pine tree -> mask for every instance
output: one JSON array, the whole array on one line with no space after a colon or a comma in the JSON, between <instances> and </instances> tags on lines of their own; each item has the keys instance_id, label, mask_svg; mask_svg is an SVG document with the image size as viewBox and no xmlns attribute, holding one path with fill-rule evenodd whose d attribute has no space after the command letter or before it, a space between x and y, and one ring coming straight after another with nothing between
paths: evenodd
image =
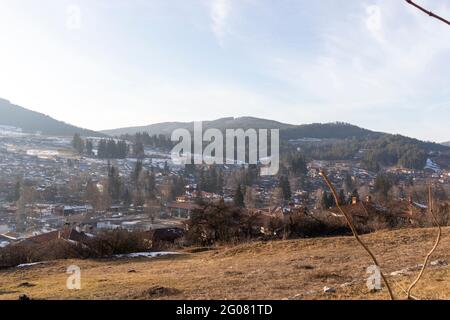
<instances>
[{"instance_id":1,"label":"pine tree","mask_svg":"<svg viewBox=\"0 0 450 320\"><path fill-rule=\"evenodd\" d=\"M287 157L288 166L290 167L290 171L295 175L303 175L307 173L307 163L303 156L298 153L294 153L296 154L289 154Z\"/></svg>"},{"instance_id":2,"label":"pine tree","mask_svg":"<svg viewBox=\"0 0 450 320\"><path fill-rule=\"evenodd\" d=\"M347 173L345 176L344 181L344 191L349 192L355 188L354 182L352 177L351 175Z\"/></svg>"},{"instance_id":3,"label":"pine tree","mask_svg":"<svg viewBox=\"0 0 450 320\"><path fill-rule=\"evenodd\" d=\"M137 141L134 143L133 150L135 157L140 159L144 158L145 154L144 147L143 143L141 141Z\"/></svg>"},{"instance_id":4,"label":"pine tree","mask_svg":"<svg viewBox=\"0 0 450 320\"><path fill-rule=\"evenodd\" d=\"M78 133L76 133L73 138L72 143L73 148L80 154L82 154L84 151L84 141L83 141Z\"/></svg>"},{"instance_id":5,"label":"pine tree","mask_svg":"<svg viewBox=\"0 0 450 320\"><path fill-rule=\"evenodd\" d=\"M110 166L108 174L108 190L112 200L115 201L119 200L120 198L122 187L122 183L120 177L119 172L114 166Z\"/></svg>"},{"instance_id":6,"label":"pine tree","mask_svg":"<svg viewBox=\"0 0 450 320\"><path fill-rule=\"evenodd\" d=\"M156 189L156 187L155 176L153 172L146 171L145 180L145 188L146 198L150 200L154 200L156 197L155 193Z\"/></svg>"},{"instance_id":7,"label":"pine tree","mask_svg":"<svg viewBox=\"0 0 450 320\"><path fill-rule=\"evenodd\" d=\"M12 199L14 202L19 200L21 193L21 181L19 180L17 180L15 185L13 199Z\"/></svg>"},{"instance_id":8,"label":"pine tree","mask_svg":"<svg viewBox=\"0 0 450 320\"><path fill-rule=\"evenodd\" d=\"M202 195L202 191L201 190L197 188L195 195L195 202L196 204L201 206L205 205L205 202Z\"/></svg>"},{"instance_id":9,"label":"pine tree","mask_svg":"<svg viewBox=\"0 0 450 320\"><path fill-rule=\"evenodd\" d=\"M219 171L217 175L217 181L216 185L217 193L221 195L223 194L224 183L224 179L223 172L221 171Z\"/></svg>"},{"instance_id":10,"label":"pine tree","mask_svg":"<svg viewBox=\"0 0 450 320\"><path fill-rule=\"evenodd\" d=\"M185 183L182 177L178 177L176 176L171 180L170 191L170 196L171 194L170 200L174 200L176 196L182 195L184 193L184 189Z\"/></svg>"},{"instance_id":11,"label":"pine tree","mask_svg":"<svg viewBox=\"0 0 450 320\"><path fill-rule=\"evenodd\" d=\"M322 194L321 205L322 209L327 210L335 205L335 201L333 196L332 194L325 191Z\"/></svg>"},{"instance_id":12,"label":"pine tree","mask_svg":"<svg viewBox=\"0 0 450 320\"><path fill-rule=\"evenodd\" d=\"M248 208L254 208L255 206L255 197L254 193L253 188L249 187L246 187L246 190L244 199L245 207Z\"/></svg>"},{"instance_id":13,"label":"pine tree","mask_svg":"<svg viewBox=\"0 0 450 320\"><path fill-rule=\"evenodd\" d=\"M346 204L346 199L345 194L343 189L340 189L339 194L339 204L342 205Z\"/></svg>"},{"instance_id":14,"label":"pine tree","mask_svg":"<svg viewBox=\"0 0 450 320\"><path fill-rule=\"evenodd\" d=\"M128 146L126 142L122 140L117 142L117 152L116 157L120 159L123 159L127 157L128 153Z\"/></svg>"},{"instance_id":15,"label":"pine tree","mask_svg":"<svg viewBox=\"0 0 450 320\"><path fill-rule=\"evenodd\" d=\"M98 158L104 159L108 158L107 151L107 141L105 139L101 139L98 144L98 152L97 154Z\"/></svg>"},{"instance_id":16,"label":"pine tree","mask_svg":"<svg viewBox=\"0 0 450 320\"><path fill-rule=\"evenodd\" d=\"M139 181L140 175L143 169L143 166L141 161L137 161L134 169L131 176L131 180L135 188L139 188Z\"/></svg>"},{"instance_id":17,"label":"pine tree","mask_svg":"<svg viewBox=\"0 0 450 320\"><path fill-rule=\"evenodd\" d=\"M279 186L283 192L283 196L284 200L290 200L292 196L290 185L288 178L286 176L282 176L280 177Z\"/></svg>"},{"instance_id":18,"label":"pine tree","mask_svg":"<svg viewBox=\"0 0 450 320\"><path fill-rule=\"evenodd\" d=\"M200 173L199 180L197 188L200 191L206 191L206 187L205 174L203 169L201 167L200 169Z\"/></svg>"},{"instance_id":19,"label":"pine tree","mask_svg":"<svg viewBox=\"0 0 450 320\"><path fill-rule=\"evenodd\" d=\"M244 196L242 192L241 187L239 184L238 186L235 193L234 198L234 203L236 207L243 208L245 207L244 200Z\"/></svg>"},{"instance_id":20,"label":"pine tree","mask_svg":"<svg viewBox=\"0 0 450 320\"><path fill-rule=\"evenodd\" d=\"M164 165L164 169L163 169L165 174L168 174L170 172L170 168L168 164L168 161L165 161Z\"/></svg>"},{"instance_id":21,"label":"pine tree","mask_svg":"<svg viewBox=\"0 0 450 320\"><path fill-rule=\"evenodd\" d=\"M129 206L132 202L132 197L130 192L128 188L125 188L125 189L122 196L122 200L124 204L124 205Z\"/></svg>"},{"instance_id":22,"label":"pine tree","mask_svg":"<svg viewBox=\"0 0 450 320\"><path fill-rule=\"evenodd\" d=\"M93 144L92 140L88 139L87 141L86 139L86 144L85 149L86 147L86 153L88 156L92 156L93 154Z\"/></svg>"},{"instance_id":23,"label":"pine tree","mask_svg":"<svg viewBox=\"0 0 450 320\"><path fill-rule=\"evenodd\" d=\"M112 159L117 158L117 148L116 143L114 140L110 139L107 143L106 150L107 158Z\"/></svg>"}]
</instances>

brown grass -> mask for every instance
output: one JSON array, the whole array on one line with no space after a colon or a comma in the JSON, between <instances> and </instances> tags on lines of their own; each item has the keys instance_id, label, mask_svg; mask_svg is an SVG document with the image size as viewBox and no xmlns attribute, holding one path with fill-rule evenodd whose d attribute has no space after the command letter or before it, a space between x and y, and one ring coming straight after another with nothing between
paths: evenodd
<instances>
[{"instance_id":1,"label":"brown grass","mask_svg":"<svg viewBox=\"0 0 450 320\"><path fill-rule=\"evenodd\" d=\"M222 247L207 251L187 249L183 255L150 259L145 258L122 260L61 260L22 269L14 268L0 271L0 299L16 299L23 293L35 299L288 299L389 299L386 288L377 293L370 293L365 284L367 276L366 270L372 263L366 252L356 244L352 237L336 237L285 241L248 243L233 247ZM363 236L364 240L379 258L387 275L391 272L418 265L434 242L434 229L405 229L396 231L385 231ZM450 275L448 267L430 267L415 289L415 294L423 299L450 299ZM82 274L82 290L72 291L66 289L66 268L73 264L80 266ZM405 297L405 290L418 271L407 275L389 276L396 297ZM434 253L432 260L443 259L450 263L450 228L443 228L442 245ZM323 294L323 286L335 287L337 293Z\"/></svg>"}]
</instances>

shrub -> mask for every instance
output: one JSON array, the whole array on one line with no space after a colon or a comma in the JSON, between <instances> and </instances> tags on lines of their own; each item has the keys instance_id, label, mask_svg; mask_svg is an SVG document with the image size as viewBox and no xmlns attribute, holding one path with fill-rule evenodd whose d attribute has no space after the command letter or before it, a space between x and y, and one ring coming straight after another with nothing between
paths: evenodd
<instances>
[{"instance_id":1,"label":"shrub","mask_svg":"<svg viewBox=\"0 0 450 320\"><path fill-rule=\"evenodd\" d=\"M129 232L125 230L113 230L115 231L104 232L93 238L88 239L83 242L75 242L62 239L54 240L44 244L34 244L16 243L0 249L0 268L14 267L20 264L61 259L76 259L99 258L105 258L110 257L116 254L125 254L129 253L147 251L151 249L151 244L145 232Z\"/></svg>"}]
</instances>

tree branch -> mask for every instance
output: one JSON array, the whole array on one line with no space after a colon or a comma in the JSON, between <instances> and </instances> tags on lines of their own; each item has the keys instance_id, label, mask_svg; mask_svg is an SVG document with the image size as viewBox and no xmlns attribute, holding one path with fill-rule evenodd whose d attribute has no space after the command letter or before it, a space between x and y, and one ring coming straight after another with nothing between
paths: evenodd
<instances>
[{"instance_id":1,"label":"tree branch","mask_svg":"<svg viewBox=\"0 0 450 320\"><path fill-rule=\"evenodd\" d=\"M447 24L448 25L450 25L450 21L447 20L442 17L439 16L428 10L417 4L411 0L405 0L407 3L415 7L421 11L427 14L432 17L437 19Z\"/></svg>"},{"instance_id":2,"label":"tree branch","mask_svg":"<svg viewBox=\"0 0 450 320\"><path fill-rule=\"evenodd\" d=\"M433 204L432 187L431 182L428 189L428 210L430 214L432 217L434 223L438 228L438 232L437 237L435 243L433 247L427 255L424 262L423 266L419 274L412 284L410 286L407 291L407 295L408 299L409 299L413 298L411 294L412 290L420 280L422 277L424 273L430 258L437 248L438 247L441 240L442 230L441 226L436 217L433 210Z\"/></svg>"},{"instance_id":3,"label":"tree branch","mask_svg":"<svg viewBox=\"0 0 450 320\"><path fill-rule=\"evenodd\" d=\"M391 287L386 277L382 271L380 266L375 256L366 244L360 238L355 226L352 221L352 219L348 213L343 209L339 203L339 198L335 188L330 180L324 170L320 170L320 174L323 178L330 189L335 200L336 205L341 213L346 219L347 223L351 230L355 239L363 248L369 255L372 259L374 263L378 268L380 270L380 274L388 290L389 295L391 300L395 300Z\"/></svg>"}]
</instances>

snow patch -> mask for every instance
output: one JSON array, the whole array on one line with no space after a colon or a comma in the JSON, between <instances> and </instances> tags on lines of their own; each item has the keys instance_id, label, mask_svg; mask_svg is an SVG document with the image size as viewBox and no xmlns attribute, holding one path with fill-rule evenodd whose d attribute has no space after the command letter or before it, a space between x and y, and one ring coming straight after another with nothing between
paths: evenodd
<instances>
[{"instance_id":1,"label":"snow patch","mask_svg":"<svg viewBox=\"0 0 450 320\"><path fill-rule=\"evenodd\" d=\"M10 243L6 241L1 241L0 244L0 248L3 248L9 245Z\"/></svg>"},{"instance_id":2,"label":"snow patch","mask_svg":"<svg viewBox=\"0 0 450 320\"><path fill-rule=\"evenodd\" d=\"M4 125L0 125L0 136L7 137L19 137L27 135L25 134L24 134L22 129L17 127Z\"/></svg>"},{"instance_id":3,"label":"snow patch","mask_svg":"<svg viewBox=\"0 0 450 320\"><path fill-rule=\"evenodd\" d=\"M429 169L435 172L437 172L441 171L441 168L429 158L428 158L426 162L426 164L424 168L425 169Z\"/></svg>"},{"instance_id":4,"label":"snow patch","mask_svg":"<svg viewBox=\"0 0 450 320\"><path fill-rule=\"evenodd\" d=\"M36 263L31 263L21 264L17 265L17 268L24 268L33 266L38 265L44 264L46 262L34 262Z\"/></svg>"},{"instance_id":5,"label":"snow patch","mask_svg":"<svg viewBox=\"0 0 450 320\"><path fill-rule=\"evenodd\" d=\"M119 258L135 258L142 257L153 258L162 256L175 255L181 254L177 252L139 252L137 253L122 254L114 255L114 257Z\"/></svg>"}]
</instances>

